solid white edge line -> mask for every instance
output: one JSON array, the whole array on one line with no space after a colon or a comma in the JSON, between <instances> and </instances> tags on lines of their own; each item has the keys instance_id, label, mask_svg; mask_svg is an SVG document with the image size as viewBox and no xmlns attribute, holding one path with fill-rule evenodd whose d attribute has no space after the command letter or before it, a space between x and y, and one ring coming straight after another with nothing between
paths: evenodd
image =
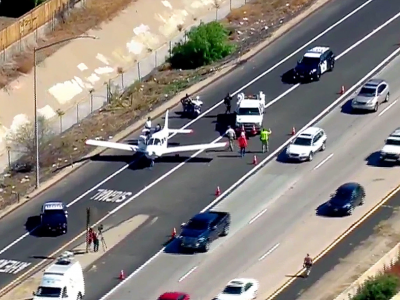
<instances>
[{"instance_id":1,"label":"solid white edge line","mask_svg":"<svg viewBox=\"0 0 400 300\"><path fill-rule=\"evenodd\" d=\"M178 280L178 282L181 282L194 272L198 267L199 266L196 266L191 269Z\"/></svg>"},{"instance_id":2,"label":"solid white edge line","mask_svg":"<svg viewBox=\"0 0 400 300\"><path fill-rule=\"evenodd\" d=\"M317 170L319 168L330 159L334 156L334 153L332 153L322 161L315 167L314 166L314 170Z\"/></svg>"},{"instance_id":3,"label":"solid white edge line","mask_svg":"<svg viewBox=\"0 0 400 300\"><path fill-rule=\"evenodd\" d=\"M260 261L262 260L269 255L274 251L280 246L280 243L278 243L270 249L263 255L257 260Z\"/></svg>"},{"instance_id":4,"label":"solid white edge line","mask_svg":"<svg viewBox=\"0 0 400 300\"><path fill-rule=\"evenodd\" d=\"M248 224L250 225L251 224L254 222L264 214L268 209L266 208L261 211L254 217L250 220Z\"/></svg>"},{"instance_id":5,"label":"solid white edge line","mask_svg":"<svg viewBox=\"0 0 400 300\"><path fill-rule=\"evenodd\" d=\"M382 111L380 113L378 116L379 117L381 116L386 112L397 103L398 100L396 100L394 101Z\"/></svg>"},{"instance_id":6,"label":"solid white edge line","mask_svg":"<svg viewBox=\"0 0 400 300\"><path fill-rule=\"evenodd\" d=\"M246 174L224 192L200 212L205 212L211 208L225 197L238 186L244 182L261 168L267 162L277 155L281 151L295 138L303 131L310 126L317 122L325 115L331 111L335 107L345 99L358 88L367 80L374 74L378 71L391 60L400 53L400 48L398 48L387 57L379 64L356 83L318 115L297 132L297 134L289 139L277 149ZM117 285L107 293L99 300L105 300L120 287L126 282L136 275L144 268L149 264L159 255L163 252L165 248L163 248L136 270L132 273L124 280Z\"/></svg>"}]
</instances>

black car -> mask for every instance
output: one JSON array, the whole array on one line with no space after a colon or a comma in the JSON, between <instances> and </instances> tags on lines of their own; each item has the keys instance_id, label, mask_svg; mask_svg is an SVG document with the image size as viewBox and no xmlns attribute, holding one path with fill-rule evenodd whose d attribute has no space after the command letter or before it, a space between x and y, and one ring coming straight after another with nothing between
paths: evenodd
<instances>
[{"instance_id":1,"label":"black car","mask_svg":"<svg viewBox=\"0 0 400 300\"><path fill-rule=\"evenodd\" d=\"M50 201L43 204L41 213L40 218L41 216L41 230L45 232L53 232L59 234L63 234L67 233L68 229L68 214L66 206L64 203L57 201Z\"/></svg>"},{"instance_id":2,"label":"black car","mask_svg":"<svg viewBox=\"0 0 400 300\"><path fill-rule=\"evenodd\" d=\"M298 61L297 65L293 71L293 76L295 80L319 81L321 75L328 71L333 71L335 64L335 56L332 51L329 47L314 47L306 52L301 60Z\"/></svg>"},{"instance_id":3,"label":"black car","mask_svg":"<svg viewBox=\"0 0 400 300\"><path fill-rule=\"evenodd\" d=\"M329 211L329 213L333 214L342 215L351 215L356 207L364 204L364 200L366 195L364 187L357 183L352 182L350 183L346 183L342 185L337 189L335 193L332 194L330 199L327 204Z\"/></svg>"}]
</instances>

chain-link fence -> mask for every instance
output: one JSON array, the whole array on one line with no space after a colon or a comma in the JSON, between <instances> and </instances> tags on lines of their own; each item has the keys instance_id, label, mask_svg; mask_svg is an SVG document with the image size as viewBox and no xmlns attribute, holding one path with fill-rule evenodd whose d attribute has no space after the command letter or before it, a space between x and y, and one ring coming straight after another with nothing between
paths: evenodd
<instances>
[{"instance_id":1,"label":"chain-link fence","mask_svg":"<svg viewBox=\"0 0 400 300\"><path fill-rule=\"evenodd\" d=\"M170 52L175 45L186 37L186 32L191 29L187 27L186 31L183 30L166 44L155 50L152 50L149 55L125 70L121 70L120 74L116 77L109 80L107 84L96 90L92 90L85 98L73 107L65 111L59 111L57 116L51 122L54 132L58 134L66 130L92 113L107 104L110 95L110 91L114 89L123 89L131 85L136 81L140 81L149 74L152 70L161 65L169 58ZM202 22L206 23L225 18L230 12L233 9L243 6L249 0L231 0L223 6L215 5L215 8L207 15L195 21L192 26L197 26Z\"/></svg>"}]
</instances>

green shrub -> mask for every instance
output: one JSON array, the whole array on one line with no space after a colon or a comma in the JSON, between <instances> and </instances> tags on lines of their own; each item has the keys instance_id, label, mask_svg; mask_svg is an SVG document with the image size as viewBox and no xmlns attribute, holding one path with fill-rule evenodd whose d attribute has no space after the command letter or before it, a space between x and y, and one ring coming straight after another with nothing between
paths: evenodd
<instances>
[{"instance_id":1,"label":"green shrub","mask_svg":"<svg viewBox=\"0 0 400 300\"><path fill-rule=\"evenodd\" d=\"M233 52L234 46L229 41L229 35L227 30L219 22L212 22L207 24L202 23L197 27L191 29L189 33L187 33L187 41L178 43L172 50L171 55L170 62L173 68L180 69L194 69L203 66L208 65L225 57Z\"/></svg>"},{"instance_id":2,"label":"green shrub","mask_svg":"<svg viewBox=\"0 0 400 300\"><path fill-rule=\"evenodd\" d=\"M399 278L391 274L383 274L376 277L368 279L359 289L356 295L351 298L351 300L389 300L395 296L398 291L399 283Z\"/></svg>"}]
</instances>

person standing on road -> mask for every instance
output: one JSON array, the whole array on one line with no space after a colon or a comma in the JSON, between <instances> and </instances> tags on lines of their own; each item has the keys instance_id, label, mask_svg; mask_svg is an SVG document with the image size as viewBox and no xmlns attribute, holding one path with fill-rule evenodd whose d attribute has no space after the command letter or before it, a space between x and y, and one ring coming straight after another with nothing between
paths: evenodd
<instances>
[{"instance_id":1,"label":"person standing on road","mask_svg":"<svg viewBox=\"0 0 400 300\"><path fill-rule=\"evenodd\" d=\"M231 113L231 105L232 97L229 92L226 97L224 99L224 103L226 107L226 109L225 114L230 113Z\"/></svg>"},{"instance_id":2,"label":"person standing on road","mask_svg":"<svg viewBox=\"0 0 400 300\"><path fill-rule=\"evenodd\" d=\"M245 156L246 149L248 144L247 141L245 133L242 133L240 137L238 138L238 142L240 150L240 154L242 158Z\"/></svg>"},{"instance_id":3,"label":"person standing on road","mask_svg":"<svg viewBox=\"0 0 400 300\"><path fill-rule=\"evenodd\" d=\"M236 139L236 135L235 131L230 127L232 126L228 126L228 128L226 132L225 133L225 134L227 137L229 141L229 149L230 151L234 151L234 140Z\"/></svg>"},{"instance_id":4,"label":"person standing on road","mask_svg":"<svg viewBox=\"0 0 400 300\"><path fill-rule=\"evenodd\" d=\"M269 150L269 136L270 136L272 132L271 129L265 130L267 129L263 128L260 133L260 139L262 146L262 153L268 152Z\"/></svg>"},{"instance_id":5,"label":"person standing on road","mask_svg":"<svg viewBox=\"0 0 400 300\"><path fill-rule=\"evenodd\" d=\"M99 238L96 232L93 231L93 240L94 248L94 252L98 252L99 248Z\"/></svg>"}]
</instances>

